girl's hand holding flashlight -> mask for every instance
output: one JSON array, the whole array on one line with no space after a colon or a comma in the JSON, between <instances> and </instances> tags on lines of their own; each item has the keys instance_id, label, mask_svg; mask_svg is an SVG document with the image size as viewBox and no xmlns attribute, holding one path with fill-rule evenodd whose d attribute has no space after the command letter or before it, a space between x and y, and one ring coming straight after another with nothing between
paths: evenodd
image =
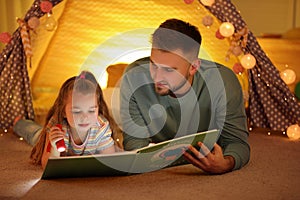
<instances>
[{"instance_id":1,"label":"girl's hand holding flashlight","mask_svg":"<svg viewBox=\"0 0 300 200\"><path fill-rule=\"evenodd\" d=\"M51 145L51 146L59 152L63 152L67 149L66 148L64 141L64 134L65 134L63 130L62 131L62 126L59 124L50 129L49 138Z\"/></svg>"}]
</instances>

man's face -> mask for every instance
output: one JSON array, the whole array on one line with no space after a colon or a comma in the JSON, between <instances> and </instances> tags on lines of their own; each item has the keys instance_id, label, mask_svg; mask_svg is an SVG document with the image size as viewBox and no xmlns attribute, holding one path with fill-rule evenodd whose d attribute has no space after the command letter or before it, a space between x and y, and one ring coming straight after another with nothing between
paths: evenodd
<instances>
[{"instance_id":1,"label":"man's face","mask_svg":"<svg viewBox=\"0 0 300 200\"><path fill-rule=\"evenodd\" d=\"M152 78L155 85L155 91L160 95L170 95L168 94L182 95L186 93L190 88L192 81L193 73L191 73L191 69L192 65L187 60L182 57L182 53L180 50L172 52L163 51L156 49L152 49L150 59L150 73Z\"/></svg>"}]
</instances>

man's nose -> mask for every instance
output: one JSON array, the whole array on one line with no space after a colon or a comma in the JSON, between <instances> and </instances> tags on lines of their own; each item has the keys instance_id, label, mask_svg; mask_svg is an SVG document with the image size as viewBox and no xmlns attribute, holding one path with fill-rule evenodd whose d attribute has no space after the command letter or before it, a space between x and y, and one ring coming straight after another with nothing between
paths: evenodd
<instances>
[{"instance_id":1,"label":"man's nose","mask_svg":"<svg viewBox=\"0 0 300 200\"><path fill-rule=\"evenodd\" d=\"M154 75L153 78L155 82L158 82L164 80L164 70L159 67L154 71Z\"/></svg>"}]
</instances>

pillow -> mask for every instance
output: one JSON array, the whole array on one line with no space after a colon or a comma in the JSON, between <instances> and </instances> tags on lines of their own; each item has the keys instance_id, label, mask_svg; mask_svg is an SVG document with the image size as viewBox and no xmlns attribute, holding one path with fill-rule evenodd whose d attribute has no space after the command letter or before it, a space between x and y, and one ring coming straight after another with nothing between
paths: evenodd
<instances>
[{"instance_id":1,"label":"pillow","mask_svg":"<svg viewBox=\"0 0 300 200\"><path fill-rule=\"evenodd\" d=\"M46 117L49 110L54 103L57 96L59 92L59 89L55 88L36 88L32 90L33 109L34 108L35 117L34 121L35 121L39 124L43 125L45 122Z\"/></svg>"},{"instance_id":2,"label":"pillow","mask_svg":"<svg viewBox=\"0 0 300 200\"><path fill-rule=\"evenodd\" d=\"M107 85L108 89L110 87L119 87L119 82L122 76L124 71L128 64L122 63L118 63L120 64L116 64L108 66L106 70L108 74L108 78Z\"/></svg>"},{"instance_id":3,"label":"pillow","mask_svg":"<svg viewBox=\"0 0 300 200\"><path fill-rule=\"evenodd\" d=\"M103 89L103 93L104 99L108 107L109 111L111 115L115 120L116 122L120 127L121 129L121 125L120 108L120 88L118 87L111 87Z\"/></svg>"}]
</instances>

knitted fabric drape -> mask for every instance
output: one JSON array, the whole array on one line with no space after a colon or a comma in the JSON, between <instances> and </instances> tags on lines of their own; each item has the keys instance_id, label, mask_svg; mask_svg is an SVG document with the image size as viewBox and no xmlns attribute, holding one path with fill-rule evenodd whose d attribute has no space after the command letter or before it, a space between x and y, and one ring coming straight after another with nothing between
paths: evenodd
<instances>
[{"instance_id":1,"label":"knitted fabric drape","mask_svg":"<svg viewBox=\"0 0 300 200\"><path fill-rule=\"evenodd\" d=\"M20 27L13 33L11 41L7 44L3 50L0 55L0 103L0 128L5 130L11 127L14 119L18 116L23 116L28 119L34 119L34 112L33 108L30 82L27 69L27 60L23 46L21 37L20 33L21 27ZM39 18L45 14L41 11L40 6L41 0L35 0L33 4L29 10L24 17L24 21L27 22L30 18L34 16ZM63 0L50 0L54 6Z\"/></svg>"},{"instance_id":2,"label":"knitted fabric drape","mask_svg":"<svg viewBox=\"0 0 300 200\"><path fill-rule=\"evenodd\" d=\"M280 77L280 73L279 72L266 55L260 46L252 32L249 30L247 46L243 49L244 53L251 53L256 59L256 66L248 71L249 91L249 113L250 125L254 127L268 128L277 131L285 131L290 125L300 123L300 107L294 94L290 91L288 87ZM233 24L236 30L240 30L246 26L246 24L243 20L240 14L230 0L215 0L215 3L210 7L205 7L222 22L229 22Z\"/></svg>"}]
</instances>

